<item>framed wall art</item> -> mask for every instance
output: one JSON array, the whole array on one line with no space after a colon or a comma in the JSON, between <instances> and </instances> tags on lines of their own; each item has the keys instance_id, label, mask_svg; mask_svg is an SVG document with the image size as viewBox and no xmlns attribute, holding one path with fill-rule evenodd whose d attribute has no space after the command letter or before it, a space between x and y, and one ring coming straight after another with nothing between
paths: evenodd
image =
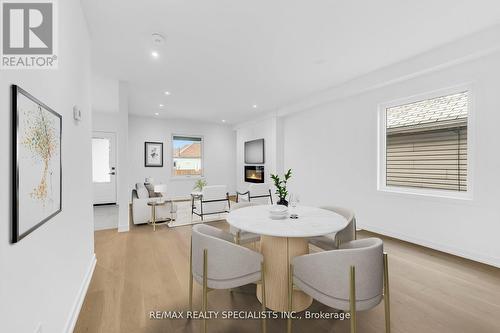
<instances>
[{"instance_id":1,"label":"framed wall art","mask_svg":"<svg viewBox=\"0 0 500 333\"><path fill-rule=\"evenodd\" d=\"M145 167L163 167L163 143L159 142L145 142Z\"/></svg>"},{"instance_id":2,"label":"framed wall art","mask_svg":"<svg viewBox=\"0 0 500 333\"><path fill-rule=\"evenodd\" d=\"M16 85L12 85L12 92L13 130L14 196L12 237L13 242L17 242L38 228L62 211L62 158L61 154L62 138L62 116L34 97Z\"/></svg>"}]
</instances>

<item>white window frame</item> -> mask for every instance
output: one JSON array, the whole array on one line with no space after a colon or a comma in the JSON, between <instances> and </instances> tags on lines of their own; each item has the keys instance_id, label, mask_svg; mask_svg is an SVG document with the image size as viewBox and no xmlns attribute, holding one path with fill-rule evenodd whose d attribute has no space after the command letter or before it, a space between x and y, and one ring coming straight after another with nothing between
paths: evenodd
<instances>
[{"instance_id":1,"label":"white window frame","mask_svg":"<svg viewBox=\"0 0 500 333\"><path fill-rule=\"evenodd\" d=\"M171 135L171 142L170 146L171 152L170 156L171 168L171 175L172 179L176 180L191 179L200 179L204 177L205 169L205 165L204 161L205 157L204 150L204 135L184 134L180 134L176 133ZM174 146L173 148L174 141L174 137L178 136L182 137L201 138L201 175L175 175L173 171L174 159Z\"/></svg>"},{"instance_id":2,"label":"white window frame","mask_svg":"<svg viewBox=\"0 0 500 333\"><path fill-rule=\"evenodd\" d=\"M383 192L397 193L405 195L411 195L435 197L454 199L469 200L473 199L474 178L473 177L474 172L475 136L474 95L475 97L473 83L468 83L427 92L379 104L378 107L378 148L377 171L377 190ZM406 187L386 186L386 140L387 136L386 129L386 110L389 108L444 96L458 93L468 91L467 126L467 191L459 191L434 189Z\"/></svg>"}]
</instances>

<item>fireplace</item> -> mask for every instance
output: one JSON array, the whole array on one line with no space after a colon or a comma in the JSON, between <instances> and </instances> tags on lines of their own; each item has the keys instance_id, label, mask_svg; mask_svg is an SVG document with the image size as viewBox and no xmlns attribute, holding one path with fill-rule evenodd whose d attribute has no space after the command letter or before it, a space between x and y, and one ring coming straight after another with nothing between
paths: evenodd
<instances>
[{"instance_id":1,"label":"fireplace","mask_svg":"<svg viewBox=\"0 0 500 333\"><path fill-rule=\"evenodd\" d=\"M247 166L249 165L245 166L245 182L258 183L264 183L264 166Z\"/></svg>"}]
</instances>

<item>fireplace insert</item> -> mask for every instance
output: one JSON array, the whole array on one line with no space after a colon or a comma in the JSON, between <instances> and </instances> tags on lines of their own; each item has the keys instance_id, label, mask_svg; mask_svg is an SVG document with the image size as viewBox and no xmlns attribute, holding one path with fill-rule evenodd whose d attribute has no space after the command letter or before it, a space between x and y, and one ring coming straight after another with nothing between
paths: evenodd
<instances>
[{"instance_id":1,"label":"fireplace insert","mask_svg":"<svg viewBox=\"0 0 500 333\"><path fill-rule=\"evenodd\" d=\"M245 182L258 183L264 183L264 166L247 166L249 165L245 166Z\"/></svg>"}]
</instances>

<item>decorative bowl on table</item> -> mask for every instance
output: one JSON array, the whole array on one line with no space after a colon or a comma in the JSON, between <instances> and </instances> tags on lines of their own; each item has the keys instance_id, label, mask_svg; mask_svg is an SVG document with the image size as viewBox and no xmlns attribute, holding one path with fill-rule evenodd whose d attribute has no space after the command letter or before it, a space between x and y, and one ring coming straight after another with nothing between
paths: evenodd
<instances>
[{"instance_id":1,"label":"decorative bowl on table","mask_svg":"<svg viewBox=\"0 0 500 333\"><path fill-rule=\"evenodd\" d=\"M271 219L284 219L288 217L288 209L286 206L280 205L271 205L269 209L269 215Z\"/></svg>"}]
</instances>

